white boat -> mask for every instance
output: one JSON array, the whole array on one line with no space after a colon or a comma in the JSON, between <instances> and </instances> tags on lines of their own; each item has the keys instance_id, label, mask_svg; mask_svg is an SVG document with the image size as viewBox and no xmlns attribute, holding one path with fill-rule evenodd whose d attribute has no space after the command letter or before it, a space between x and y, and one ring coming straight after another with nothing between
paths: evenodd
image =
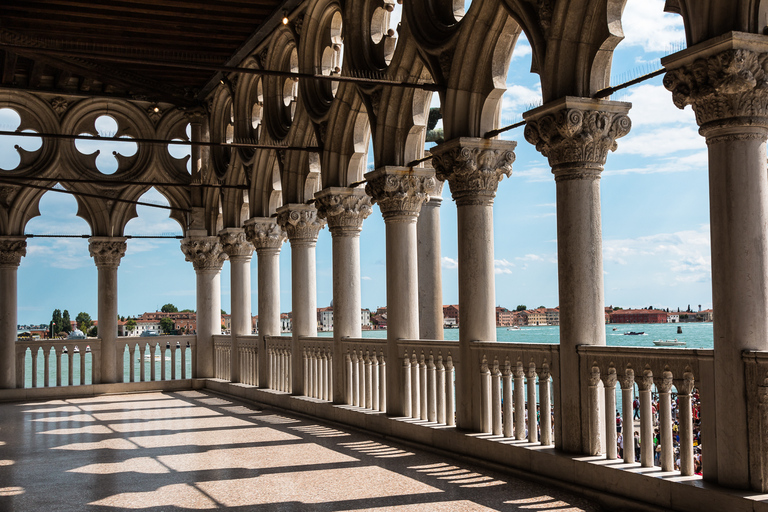
<instances>
[{"instance_id":1,"label":"white boat","mask_svg":"<svg viewBox=\"0 0 768 512\"><path fill-rule=\"evenodd\" d=\"M520 326L512 326L506 329L509 331L518 330L521 330Z\"/></svg>"},{"instance_id":2,"label":"white boat","mask_svg":"<svg viewBox=\"0 0 768 512\"><path fill-rule=\"evenodd\" d=\"M683 341L679 341L676 339L672 340L655 340L653 341L654 345L659 346L685 346L687 342Z\"/></svg>"}]
</instances>

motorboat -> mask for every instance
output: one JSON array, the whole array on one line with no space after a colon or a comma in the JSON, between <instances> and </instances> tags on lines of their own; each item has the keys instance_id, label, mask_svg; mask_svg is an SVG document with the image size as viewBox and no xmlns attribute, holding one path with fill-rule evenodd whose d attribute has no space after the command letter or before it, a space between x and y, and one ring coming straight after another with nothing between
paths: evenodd
<instances>
[{"instance_id":1,"label":"motorboat","mask_svg":"<svg viewBox=\"0 0 768 512\"><path fill-rule=\"evenodd\" d=\"M683 341L679 341L676 339L672 339L674 340L655 340L653 341L654 345L659 346L685 346L687 342Z\"/></svg>"},{"instance_id":2,"label":"motorboat","mask_svg":"<svg viewBox=\"0 0 768 512\"><path fill-rule=\"evenodd\" d=\"M507 328L508 331L521 330L520 326L512 326Z\"/></svg>"},{"instance_id":3,"label":"motorboat","mask_svg":"<svg viewBox=\"0 0 768 512\"><path fill-rule=\"evenodd\" d=\"M624 332L624 335L643 335L645 334L644 331L638 332L632 331L628 331L630 332Z\"/></svg>"}]
</instances>

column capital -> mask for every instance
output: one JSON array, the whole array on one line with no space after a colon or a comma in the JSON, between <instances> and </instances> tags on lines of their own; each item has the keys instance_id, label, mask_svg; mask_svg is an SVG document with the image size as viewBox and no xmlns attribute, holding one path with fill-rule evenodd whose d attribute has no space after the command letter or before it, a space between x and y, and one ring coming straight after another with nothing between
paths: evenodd
<instances>
[{"instance_id":1,"label":"column capital","mask_svg":"<svg viewBox=\"0 0 768 512\"><path fill-rule=\"evenodd\" d=\"M471 138L457 138L434 147L430 150L433 156L432 162L438 179L448 181L452 195L457 205L489 205L493 202L499 183L505 176L509 177L512 172L512 164L515 159L514 149L518 143L511 141Z\"/></svg>"},{"instance_id":2,"label":"column capital","mask_svg":"<svg viewBox=\"0 0 768 512\"><path fill-rule=\"evenodd\" d=\"M526 124L524 134L527 141L535 146L538 151L547 158L557 180L566 179L592 179L599 178L605 164L608 152L617 150L617 139L628 134L631 128L631 121L627 115L632 103L574 97L565 97L523 114Z\"/></svg>"},{"instance_id":3,"label":"column capital","mask_svg":"<svg viewBox=\"0 0 768 512\"><path fill-rule=\"evenodd\" d=\"M675 386L679 395L690 395L694 388L695 382L694 377L692 372L685 371L682 379L675 380Z\"/></svg>"},{"instance_id":4,"label":"column capital","mask_svg":"<svg viewBox=\"0 0 768 512\"><path fill-rule=\"evenodd\" d=\"M687 104L692 106L703 135L708 136L713 129L733 127L745 127L756 128L764 133L755 133L750 136L765 138L765 131L768 126L768 43L763 35L732 32L664 58L662 62L667 71L663 81L665 87L672 92L674 104L682 110Z\"/></svg>"},{"instance_id":5,"label":"column capital","mask_svg":"<svg viewBox=\"0 0 768 512\"><path fill-rule=\"evenodd\" d=\"M621 389L624 390L634 389L635 379L635 374L634 370L630 369L626 369L619 379L620 383Z\"/></svg>"},{"instance_id":6,"label":"column capital","mask_svg":"<svg viewBox=\"0 0 768 512\"><path fill-rule=\"evenodd\" d=\"M604 375L601 375L601 378L606 389L610 388L614 388L618 380L618 376L615 367L609 367L607 371Z\"/></svg>"},{"instance_id":7,"label":"column capital","mask_svg":"<svg viewBox=\"0 0 768 512\"><path fill-rule=\"evenodd\" d=\"M365 191L380 208L385 220L401 217L417 218L423 204L429 200L430 196L436 189L437 180L433 169L387 166L365 174L367 182Z\"/></svg>"},{"instance_id":8,"label":"column capital","mask_svg":"<svg viewBox=\"0 0 768 512\"><path fill-rule=\"evenodd\" d=\"M21 258L26 255L26 237L6 236L2 236L0 239L0 268L17 267L20 265Z\"/></svg>"},{"instance_id":9,"label":"column capital","mask_svg":"<svg viewBox=\"0 0 768 512\"><path fill-rule=\"evenodd\" d=\"M656 385L660 393L670 393L673 383L673 377L672 373L668 371L664 371L661 376L655 379Z\"/></svg>"},{"instance_id":10,"label":"column capital","mask_svg":"<svg viewBox=\"0 0 768 512\"><path fill-rule=\"evenodd\" d=\"M244 223L244 227L247 239L253 245L257 252L264 250L270 250L279 252L283 243L286 239L286 233L278 224L276 219L271 217L254 217L249 219Z\"/></svg>"},{"instance_id":11,"label":"column capital","mask_svg":"<svg viewBox=\"0 0 768 512\"><path fill-rule=\"evenodd\" d=\"M315 193L315 199L318 212L318 216L325 219L333 236L355 234L361 231L363 221L371 214L371 199L362 188L330 187Z\"/></svg>"},{"instance_id":12,"label":"column capital","mask_svg":"<svg viewBox=\"0 0 768 512\"><path fill-rule=\"evenodd\" d=\"M185 256L185 260L193 263L194 268L196 272L205 271L220 271L224 262L227 258L227 254L223 250L218 236L208 236L204 237L187 237L181 241L181 249Z\"/></svg>"},{"instance_id":13,"label":"column capital","mask_svg":"<svg viewBox=\"0 0 768 512\"><path fill-rule=\"evenodd\" d=\"M286 233L292 245L314 245L317 240L319 232L324 226L325 222L322 218L318 217L318 211L316 207L312 205L302 204L288 204L277 209L277 222Z\"/></svg>"},{"instance_id":14,"label":"column capital","mask_svg":"<svg viewBox=\"0 0 768 512\"><path fill-rule=\"evenodd\" d=\"M244 228L224 228L218 235L223 252L227 254L231 260L244 259L249 261L255 248L247 239Z\"/></svg>"},{"instance_id":15,"label":"column capital","mask_svg":"<svg viewBox=\"0 0 768 512\"><path fill-rule=\"evenodd\" d=\"M652 387L653 383L653 376L651 370L644 370L642 376L638 382L638 387L640 391L650 391Z\"/></svg>"},{"instance_id":16,"label":"column capital","mask_svg":"<svg viewBox=\"0 0 768 512\"><path fill-rule=\"evenodd\" d=\"M127 238L123 237L89 237L89 250L90 254L94 259L97 267L111 267L116 268L119 266L121 259L125 254L127 246L126 242Z\"/></svg>"}]
</instances>

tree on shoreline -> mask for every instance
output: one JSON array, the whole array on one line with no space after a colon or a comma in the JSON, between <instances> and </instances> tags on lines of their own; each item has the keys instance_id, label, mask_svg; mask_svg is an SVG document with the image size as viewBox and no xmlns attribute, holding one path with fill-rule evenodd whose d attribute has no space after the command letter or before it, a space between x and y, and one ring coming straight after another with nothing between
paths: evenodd
<instances>
[{"instance_id":1,"label":"tree on shoreline","mask_svg":"<svg viewBox=\"0 0 768 512\"><path fill-rule=\"evenodd\" d=\"M168 313L173 313L178 312L178 309L174 304L168 303L161 307L161 312Z\"/></svg>"}]
</instances>

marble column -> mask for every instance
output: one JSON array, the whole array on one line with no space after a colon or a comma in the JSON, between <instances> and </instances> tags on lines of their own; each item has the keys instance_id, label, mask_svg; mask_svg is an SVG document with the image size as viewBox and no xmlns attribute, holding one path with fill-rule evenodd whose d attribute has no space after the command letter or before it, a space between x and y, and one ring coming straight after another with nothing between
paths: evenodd
<instances>
[{"instance_id":1,"label":"marble column","mask_svg":"<svg viewBox=\"0 0 768 512\"><path fill-rule=\"evenodd\" d=\"M218 233L223 252L227 254L230 262L231 314L231 331L230 382L240 382L240 369L241 365L238 341L238 336L251 335L251 272L250 265L254 247L247 239L243 228L227 228Z\"/></svg>"},{"instance_id":2,"label":"marble column","mask_svg":"<svg viewBox=\"0 0 768 512\"><path fill-rule=\"evenodd\" d=\"M444 181L436 180L436 188L422 208L417 223L418 240L417 245L418 257L419 309L420 339L443 340L443 307L441 261L440 214L440 208L442 201L441 195Z\"/></svg>"},{"instance_id":3,"label":"marble column","mask_svg":"<svg viewBox=\"0 0 768 512\"><path fill-rule=\"evenodd\" d=\"M341 343L343 337L361 337L361 290L359 237L364 219L371 214L371 200L361 188L328 187L315 194L318 216L326 220L332 236L333 268L334 340L331 381L333 390L332 397L334 403L340 404L347 403L344 373L345 375L344 355Z\"/></svg>"},{"instance_id":4,"label":"marble column","mask_svg":"<svg viewBox=\"0 0 768 512\"><path fill-rule=\"evenodd\" d=\"M277 221L286 233L291 246L291 257L292 275L291 279L292 299L292 393L298 395L305 395L304 371L302 367L304 362L299 337L317 337L316 244L319 232L326 223L317 216L317 210L314 205L298 204L289 204L278 209Z\"/></svg>"},{"instance_id":5,"label":"marble column","mask_svg":"<svg viewBox=\"0 0 768 512\"><path fill-rule=\"evenodd\" d=\"M0 388L5 389L15 388L17 384L16 367L17 314L17 271L22 257L26 255L26 237L20 237L2 236L0 240Z\"/></svg>"},{"instance_id":6,"label":"marble column","mask_svg":"<svg viewBox=\"0 0 768 512\"><path fill-rule=\"evenodd\" d=\"M419 286L417 240L417 221L422 205L437 188L433 169L392 167L385 167L366 174L366 192L380 208L386 228L387 332L387 357L391 364L399 360L398 339L419 339ZM387 382L387 414L393 416L403 416L407 411L406 402L412 399L404 394L405 384L398 378L390 378ZM412 409L412 416L419 417L419 410ZM414 386L413 392L417 397L419 393L418 386ZM414 408L418 402L413 400Z\"/></svg>"},{"instance_id":7,"label":"marble column","mask_svg":"<svg viewBox=\"0 0 768 512\"><path fill-rule=\"evenodd\" d=\"M715 449L717 456L717 482L728 487L764 489L757 467L765 454L749 448L748 403L742 352L746 350L768 350L768 229L768 181L766 177L766 141L768 137L768 75L765 64L768 54L768 41L765 36L732 32L664 58L662 63L668 71L664 79L664 86L672 92L675 105L679 108L691 105L708 147L709 169L713 304L717 317L714 323L714 364L716 436L708 442L707 451Z\"/></svg>"},{"instance_id":8,"label":"marble column","mask_svg":"<svg viewBox=\"0 0 768 512\"><path fill-rule=\"evenodd\" d=\"M280 315L279 252L287 236L274 218L262 218L254 217L245 222L245 228L248 241L254 246L257 253L258 271L258 333L259 337L258 358L258 375L259 387L267 389L270 377L267 370L268 358L266 347L265 336L279 336L281 332Z\"/></svg>"},{"instance_id":9,"label":"marble column","mask_svg":"<svg viewBox=\"0 0 768 512\"><path fill-rule=\"evenodd\" d=\"M478 432L481 426L480 381L479 367L474 365L469 344L473 341L496 341L494 250L493 235L493 203L498 185L503 177L511 175L516 142L468 138L458 138L432 148L433 164L438 178L448 182L454 200L457 206L458 248L460 363L456 369L457 417L457 427Z\"/></svg>"},{"instance_id":10,"label":"marble column","mask_svg":"<svg viewBox=\"0 0 768 512\"><path fill-rule=\"evenodd\" d=\"M590 434L586 376L579 375L578 345L605 345L605 331L600 192L599 180L606 161L607 153L616 149L616 140L629 132L631 123L627 113L632 104L586 98L566 97L523 114L526 121L525 138L547 157L556 181L558 272L560 315L560 412L564 429L558 447L568 452L588 453Z\"/></svg>"},{"instance_id":11,"label":"marble column","mask_svg":"<svg viewBox=\"0 0 768 512\"><path fill-rule=\"evenodd\" d=\"M117 353L116 346L118 330L118 292L117 269L126 250L126 237L90 237L89 242L89 251L95 262L98 272L98 335L101 341L101 374L100 383L109 383L122 382L123 372L123 353Z\"/></svg>"},{"instance_id":12,"label":"marble column","mask_svg":"<svg viewBox=\"0 0 768 512\"><path fill-rule=\"evenodd\" d=\"M202 236L188 232L187 237L181 241L181 249L185 256L186 261L192 262L196 275L196 324L197 338L193 364L192 378L215 378L215 358L213 336L221 333L221 306L220 275L223 264L227 257L222 248L219 237L215 236Z\"/></svg>"}]
</instances>

